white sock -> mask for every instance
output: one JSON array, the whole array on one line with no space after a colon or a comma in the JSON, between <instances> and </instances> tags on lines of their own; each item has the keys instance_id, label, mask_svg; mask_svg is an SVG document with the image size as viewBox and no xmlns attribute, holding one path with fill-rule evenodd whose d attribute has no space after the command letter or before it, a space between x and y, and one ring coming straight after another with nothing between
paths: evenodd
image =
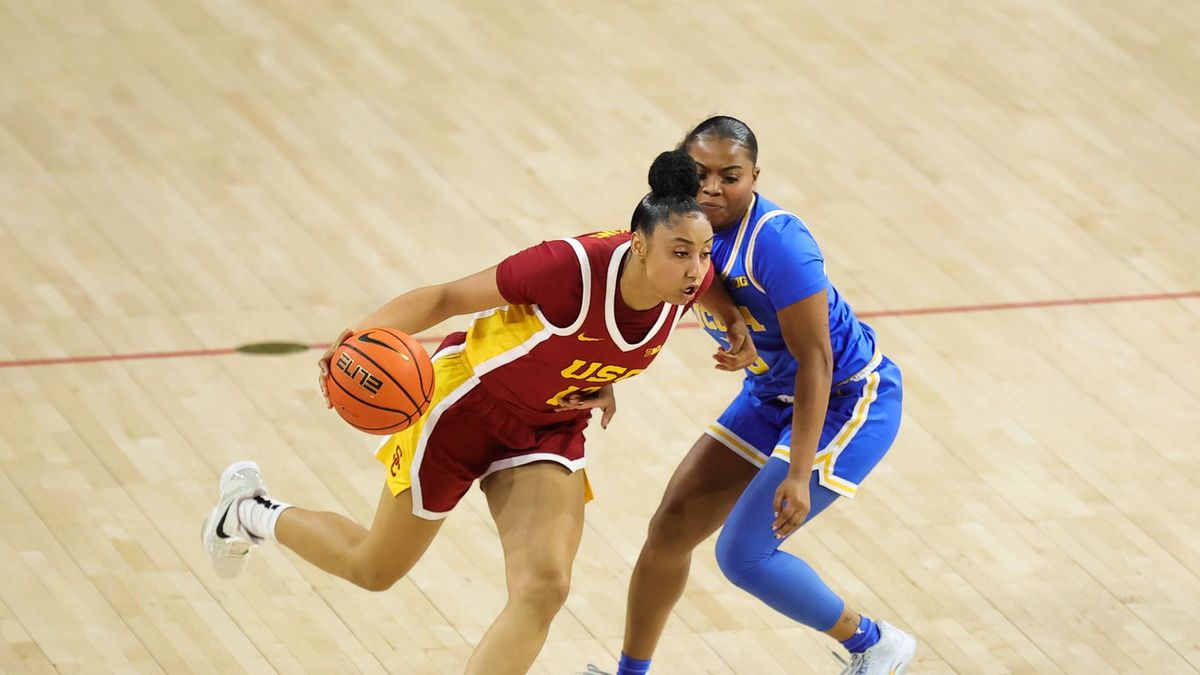
<instances>
[{"instance_id":1,"label":"white sock","mask_svg":"<svg viewBox=\"0 0 1200 675\"><path fill-rule=\"evenodd\" d=\"M278 519L281 513L293 505L271 499L267 496L259 496L242 500L238 506L238 516L241 526L254 537L276 541L275 528Z\"/></svg>"}]
</instances>

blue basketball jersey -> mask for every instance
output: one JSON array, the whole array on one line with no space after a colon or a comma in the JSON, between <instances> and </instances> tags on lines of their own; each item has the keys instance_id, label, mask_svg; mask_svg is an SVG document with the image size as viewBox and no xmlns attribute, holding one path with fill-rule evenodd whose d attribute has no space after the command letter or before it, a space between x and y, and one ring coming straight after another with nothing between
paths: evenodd
<instances>
[{"instance_id":1,"label":"blue basketball jersey","mask_svg":"<svg viewBox=\"0 0 1200 675\"><path fill-rule=\"evenodd\" d=\"M869 326L859 321L827 277L822 253L807 226L799 218L756 193L751 205L740 224L715 233L712 250L712 262L751 330L760 359L747 370L745 386L748 392L762 399L793 395L798 364L788 350L776 315L777 311L824 289L828 293L829 325L834 361L833 383L838 383L850 378L871 364L876 356L875 333ZM697 304L693 308L707 332L726 348L724 325Z\"/></svg>"}]
</instances>

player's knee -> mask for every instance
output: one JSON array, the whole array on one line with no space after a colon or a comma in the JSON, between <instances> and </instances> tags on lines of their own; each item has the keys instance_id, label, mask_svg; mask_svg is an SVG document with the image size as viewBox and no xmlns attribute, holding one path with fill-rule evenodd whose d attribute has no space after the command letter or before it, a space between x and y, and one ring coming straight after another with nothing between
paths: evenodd
<instances>
[{"instance_id":1,"label":"player's knee","mask_svg":"<svg viewBox=\"0 0 1200 675\"><path fill-rule=\"evenodd\" d=\"M368 591L379 592L389 590L402 576L377 568L368 567L355 570L349 580L356 585Z\"/></svg>"},{"instance_id":2,"label":"player's knee","mask_svg":"<svg viewBox=\"0 0 1200 675\"><path fill-rule=\"evenodd\" d=\"M765 557L747 548L734 533L726 528L718 538L715 550L718 566L724 576L733 584L744 589L760 565L765 561Z\"/></svg>"},{"instance_id":3,"label":"player's knee","mask_svg":"<svg viewBox=\"0 0 1200 675\"><path fill-rule=\"evenodd\" d=\"M551 619L564 604L568 596L571 582L569 568L546 565L523 570L519 573L510 585L510 601L518 602L537 609Z\"/></svg>"},{"instance_id":4,"label":"player's knee","mask_svg":"<svg viewBox=\"0 0 1200 675\"><path fill-rule=\"evenodd\" d=\"M380 592L388 590L405 575L408 569L399 569L395 565L369 558L352 556L346 578L357 586L369 591Z\"/></svg>"},{"instance_id":5,"label":"player's knee","mask_svg":"<svg viewBox=\"0 0 1200 675\"><path fill-rule=\"evenodd\" d=\"M663 555L687 555L708 535L699 536L690 525L681 506L664 503L652 518L649 525L645 547L653 553Z\"/></svg>"}]
</instances>

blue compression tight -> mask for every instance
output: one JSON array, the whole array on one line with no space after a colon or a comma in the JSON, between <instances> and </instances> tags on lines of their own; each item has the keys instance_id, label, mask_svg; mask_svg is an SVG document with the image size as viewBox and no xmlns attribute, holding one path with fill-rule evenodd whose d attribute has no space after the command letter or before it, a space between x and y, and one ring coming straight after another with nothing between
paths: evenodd
<instances>
[{"instance_id":1,"label":"blue compression tight","mask_svg":"<svg viewBox=\"0 0 1200 675\"><path fill-rule=\"evenodd\" d=\"M731 582L795 621L820 631L826 631L833 627L844 609L844 601L831 590L807 563L791 554L777 550L784 540L776 539L771 529L774 518L773 500L777 489L789 470L789 463L773 456L751 482L737 502L723 528L716 545L716 555L720 569ZM819 484L815 471L809 485L811 507L805 525L836 500L839 495Z\"/></svg>"}]
</instances>

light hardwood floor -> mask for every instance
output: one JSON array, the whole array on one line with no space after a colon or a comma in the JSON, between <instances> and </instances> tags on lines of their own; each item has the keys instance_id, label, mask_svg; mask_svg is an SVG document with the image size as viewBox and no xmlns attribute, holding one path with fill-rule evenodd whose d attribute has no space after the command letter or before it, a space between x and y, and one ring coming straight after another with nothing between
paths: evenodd
<instances>
[{"instance_id":1,"label":"light hardwood floor","mask_svg":"<svg viewBox=\"0 0 1200 675\"><path fill-rule=\"evenodd\" d=\"M922 643L911 673L1188 673L1200 667L1200 97L1200 4L1103 0L958 2L489 2L0 0L0 362L0 477L0 672L333 672L450 673L458 670L504 600L499 543L478 490L470 494L416 570L389 592L374 595L322 574L280 548L262 547L236 582L216 579L196 537L222 466L253 456L278 497L368 520L383 477L364 438L321 407L312 352L278 357L223 355L32 365L32 359L222 348L267 339L321 342L401 290L473 272L537 240L626 225L652 157L714 111L743 117L760 135L761 191L806 218L824 248L833 280L860 312L1182 292L1174 299L927 314L900 312L870 320L906 377L906 417L899 442L853 503L841 503L788 544L854 604L913 631ZM556 623L535 672L611 671L620 646L626 584L649 517L676 461L737 389L737 379L710 371L707 338L687 327L650 372L620 388L621 411L610 430L589 432L593 501L570 600ZM708 542L656 659L656 673L837 673L827 639L792 624L726 583L716 568Z\"/></svg>"}]
</instances>

